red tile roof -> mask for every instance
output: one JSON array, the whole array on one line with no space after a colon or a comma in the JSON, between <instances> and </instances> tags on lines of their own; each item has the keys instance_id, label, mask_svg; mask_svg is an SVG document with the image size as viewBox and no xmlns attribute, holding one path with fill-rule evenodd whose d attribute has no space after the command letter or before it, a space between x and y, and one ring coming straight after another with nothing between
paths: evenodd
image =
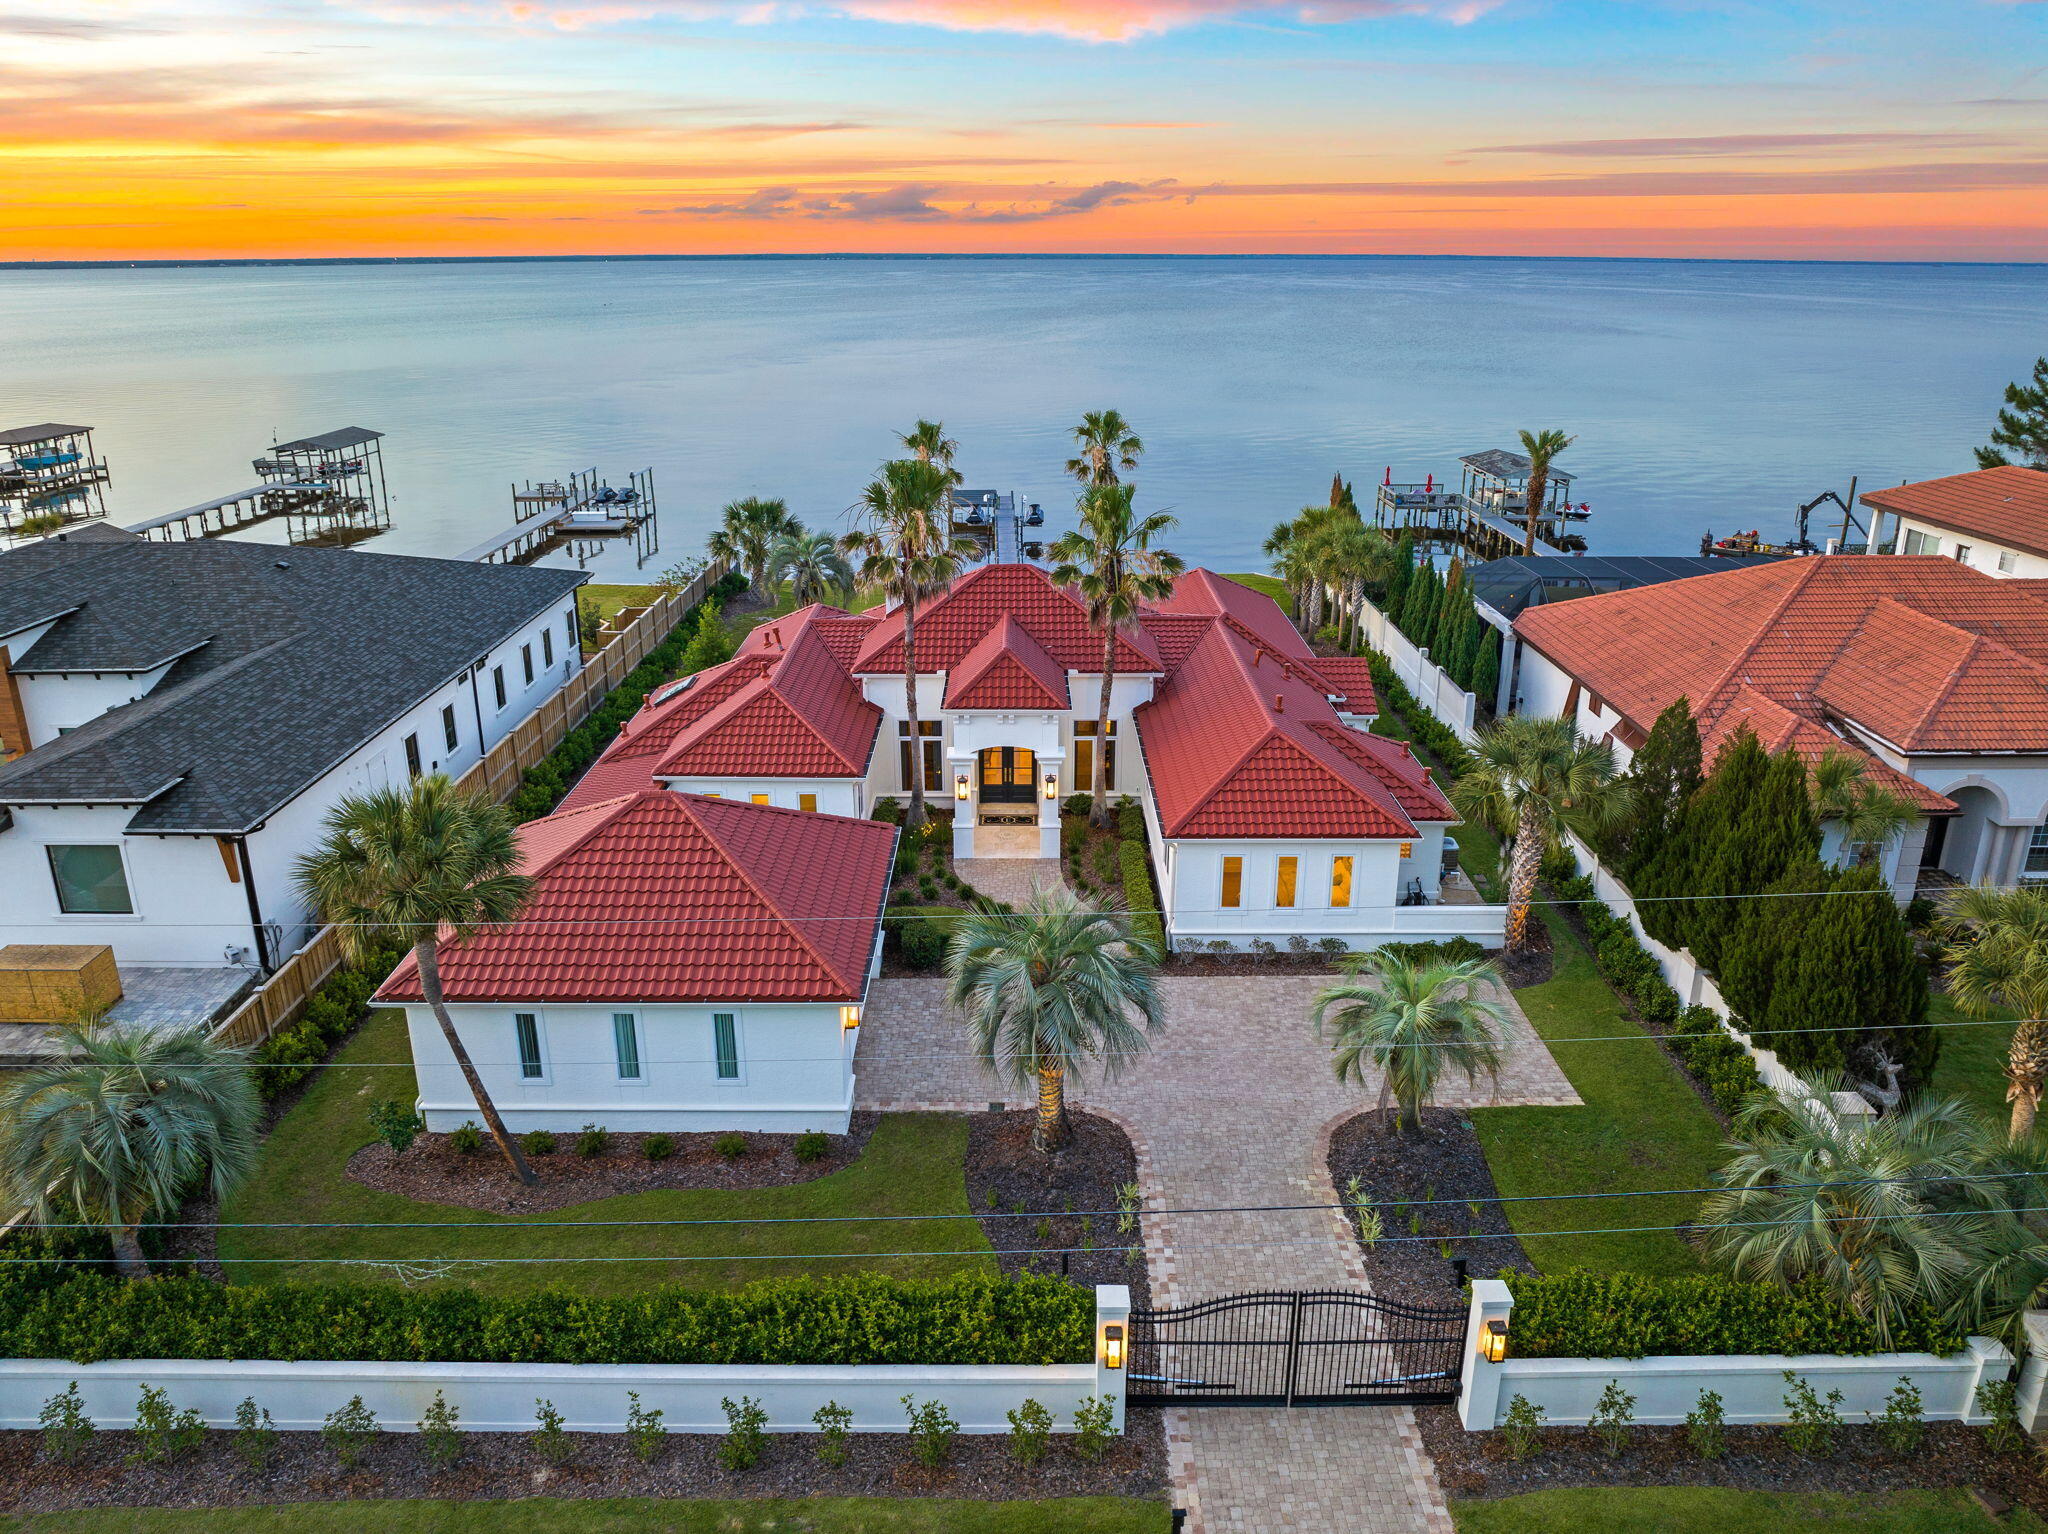
<instances>
[{"instance_id":1,"label":"red tile roof","mask_svg":"<svg viewBox=\"0 0 2048 1534\"><path fill-rule=\"evenodd\" d=\"M1865 757L1866 777L1914 803L1923 813L1940 814L1955 810L1954 803L1823 726L1799 715L1746 686L1738 691L1702 734L1703 759L1712 762L1737 731L1747 728L1770 753L1791 749L1810 765L1831 752L1851 752Z\"/></svg>"},{"instance_id":2,"label":"red tile roof","mask_svg":"<svg viewBox=\"0 0 2048 1534\"><path fill-rule=\"evenodd\" d=\"M944 595L918 609L915 634L916 660L919 673L951 671L1006 615L1033 638L1061 670L1100 674L1103 641L1079 600L1035 566L1013 563L984 565L957 579ZM860 674L901 673L903 625L900 607L876 621L851 669ZM1149 636L1140 629L1118 635L1116 666L1120 673L1157 673L1164 668Z\"/></svg>"},{"instance_id":3,"label":"red tile roof","mask_svg":"<svg viewBox=\"0 0 2048 1534\"><path fill-rule=\"evenodd\" d=\"M1312 662L1312 669L1323 678L1338 708L1345 712L1360 715L1373 715L1378 712L1376 696L1370 663L1363 658L1319 657Z\"/></svg>"},{"instance_id":4,"label":"red tile roof","mask_svg":"<svg viewBox=\"0 0 2048 1534\"><path fill-rule=\"evenodd\" d=\"M441 965L446 996L455 1001L540 1002L849 1002L862 997L893 857L896 829L883 823L651 790L548 816L519 828L525 870L538 881L534 896L517 923L443 945ZM419 1001L417 967L409 957L377 993L379 1001Z\"/></svg>"},{"instance_id":5,"label":"red tile roof","mask_svg":"<svg viewBox=\"0 0 2048 1534\"><path fill-rule=\"evenodd\" d=\"M2001 545L2048 556L2048 472L2022 466L2003 466L1865 492L1862 499L1870 505L1948 530L1980 537Z\"/></svg>"},{"instance_id":6,"label":"red tile roof","mask_svg":"<svg viewBox=\"0 0 2048 1534\"><path fill-rule=\"evenodd\" d=\"M948 673L943 707L954 709L1066 710L1070 705L1067 675L1035 640L1007 613Z\"/></svg>"}]
</instances>

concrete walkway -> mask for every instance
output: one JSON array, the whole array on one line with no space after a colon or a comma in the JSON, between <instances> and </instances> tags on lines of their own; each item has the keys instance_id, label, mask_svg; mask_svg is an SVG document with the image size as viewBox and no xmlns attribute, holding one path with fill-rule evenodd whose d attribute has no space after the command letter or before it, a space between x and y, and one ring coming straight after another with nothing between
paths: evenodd
<instances>
[{"instance_id":1,"label":"concrete walkway","mask_svg":"<svg viewBox=\"0 0 2048 1534\"><path fill-rule=\"evenodd\" d=\"M1146 1208L1335 1203L1326 1168L1329 1131L1372 1103L1372 1093L1338 1085L1308 1019L1327 976L1188 977L1169 974L1161 978L1168 1013L1162 1038L1120 1083L1076 1083L1074 1101L1123 1123L1138 1151ZM1449 1534L1450 1525L1410 1408L1380 1407L1298 1409L1171 1408L1165 1420L1180 1502L1190 1510L1190 1528L1210 1534ZM1339 1214L1320 1208L1281 1214L1153 1216L1144 1221L1154 1305L1172 1305L1245 1290L1368 1287L1353 1239ZM860 1041L858 1094L863 1107L982 1109L998 1098L1022 1107L1026 1097L990 1081L966 1052L960 1026L944 1009L942 980L896 979L873 986ZM1455 1084L1443 1104L1577 1104L1570 1085L1517 1010L1498 1091Z\"/></svg>"}]
</instances>

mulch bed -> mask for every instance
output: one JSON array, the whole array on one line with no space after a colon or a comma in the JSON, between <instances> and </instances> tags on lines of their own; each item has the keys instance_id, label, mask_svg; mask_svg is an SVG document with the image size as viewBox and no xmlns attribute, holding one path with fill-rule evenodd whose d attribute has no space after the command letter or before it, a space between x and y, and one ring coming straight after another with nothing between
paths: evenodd
<instances>
[{"instance_id":1,"label":"mulch bed","mask_svg":"<svg viewBox=\"0 0 2048 1534\"><path fill-rule=\"evenodd\" d=\"M848 1464L834 1469L818 1462L816 1434L771 1434L759 1464L747 1471L728 1471L717 1464L718 1434L673 1434L650 1465L637 1461L622 1434L570 1434L576 1453L566 1465L544 1464L523 1433L464 1434L464 1459L446 1470L428 1463L413 1434L381 1434L358 1469L344 1471L319 1433L285 1432L265 1470L253 1471L233 1452L230 1432L210 1433L202 1449L171 1466L128 1464L134 1435L106 1430L93 1437L80 1463L68 1466L43 1463L33 1431L0 1432L0 1511L12 1514L107 1506L220 1507L300 1502L410 1498L503 1500L513 1498L907 1496L1008 1500L1097 1495L1156 1496L1167 1482L1160 1414L1139 1411L1100 1463L1083 1463L1060 1434L1039 1466L1027 1469L1010 1458L1004 1436L958 1437L947 1466L934 1471L916 1463L907 1437L890 1434L856 1434L850 1439Z\"/></svg>"},{"instance_id":2,"label":"mulch bed","mask_svg":"<svg viewBox=\"0 0 2048 1534\"><path fill-rule=\"evenodd\" d=\"M1135 1306L1143 1308L1150 1299L1139 1231L1119 1232L1117 1215L1085 1213L1119 1209L1118 1187L1137 1182L1136 1154L1123 1130L1106 1119L1070 1110L1070 1137L1065 1147L1049 1158L1030 1145L1035 1111L970 1114L965 1168L968 1197L1004 1274L1057 1273L1080 1285L1127 1284Z\"/></svg>"},{"instance_id":3,"label":"mulch bed","mask_svg":"<svg viewBox=\"0 0 2048 1534\"><path fill-rule=\"evenodd\" d=\"M1464 1432L1453 1405L1417 1407L1421 1432L1446 1495L1454 1499L1492 1499L1543 1490L1590 1487L1696 1486L1781 1492L1821 1492L1854 1495L1921 1489L1987 1488L2038 1513L2048 1511L2048 1487L2026 1452L1996 1456L1985 1447L1982 1430L1953 1423L1928 1423L1920 1446L1904 1457L1885 1447L1870 1426L1837 1429L1833 1451L1817 1457L1802 1456L1786 1443L1783 1428L1729 1426L1725 1431L1728 1453L1721 1460L1703 1461L1689 1448L1684 1427L1631 1427L1623 1453L1610 1460L1598 1435L1586 1428L1543 1429L1541 1447L1527 1461L1510 1459L1503 1434Z\"/></svg>"},{"instance_id":4,"label":"mulch bed","mask_svg":"<svg viewBox=\"0 0 2048 1534\"><path fill-rule=\"evenodd\" d=\"M550 1211L603 1198L658 1189L738 1189L787 1186L811 1181L848 1167L863 1151L880 1115L856 1112L847 1135L827 1135L829 1149L823 1159L801 1163L794 1154L796 1134L744 1132L745 1155L726 1160L714 1148L722 1133L674 1133L675 1154L657 1162L643 1156L644 1133L612 1133L603 1156L585 1157L576 1153L574 1135L562 1133L554 1154L526 1157L539 1182L534 1188L521 1188L513 1179L497 1147L487 1138L477 1150L465 1153L450 1148L447 1134L423 1135L401 1156L381 1141L365 1147L349 1159L346 1173L357 1183L420 1201L517 1214Z\"/></svg>"},{"instance_id":5,"label":"mulch bed","mask_svg":"<svg viewBox=\"0 0 2048 1534\"><path fill-rule=\"evenodd\" d=\"M1340 1197L1349 1200L1350 1180L1355 1177L1383 1221L1383 1239L1371 1246L1359 1243L1374 1293L1417 1306L1452 1307L1462 1303L1462 1281L1452 1259L1464 1259L1471 1279L1535 1271L1509 1225L1482 1150L1467 1116L1454 1110L1427 1107L1406 1134L1384 1128L1376 1111L1346 1120L1332 1135L1328 1170Z\"/></svg>"}]
</instances>

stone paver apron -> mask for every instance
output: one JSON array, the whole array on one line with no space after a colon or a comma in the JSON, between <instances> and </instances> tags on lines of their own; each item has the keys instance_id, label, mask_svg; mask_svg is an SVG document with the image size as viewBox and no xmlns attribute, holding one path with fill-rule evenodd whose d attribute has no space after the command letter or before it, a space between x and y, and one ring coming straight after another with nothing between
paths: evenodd
<instances>
[{"instance_id":1,"label":"stone paver apron","mask_svg":"<svg viewBox=\"0 0 2048 1534\"><path fill-rule=\"evenodd\" d=\"M1150 1054L1119 1083L1074 1083L1071 1099L1124 1125L1137 1147L1147 1208L1333 1204L1326 1167L1329 1134L1336 1124L1372 1103L1374 1094L1338 1085L1309 1023L1314 997L1329 981L1319 976L1185 977L1168 972L1163 979L1166 1031ZM1451 1526L1410 1407L1167 1409L1166 1424L1180 1495L1192 1528L1211 1534L1449 1533ZM1369 1289L1349 1228L1335 1211L1321 1208L1280 1213L1148 1217L1144 1225L1154 1306L1177 1305L1247 1291L1286 1289ZM982 1110L995 1100L1026 1107L1027 1099L990 1081L967 1051L963 1029L945 1008L943 980L877 980L870 994L857 1060L859 1101L864 1108ZM1517 1009L1499 1088L1468 1090L1460 1077L1439 1101L1450 1107L1493 1103L1575 1105L1580 1100Z\"/></svg>"}]
</instances>

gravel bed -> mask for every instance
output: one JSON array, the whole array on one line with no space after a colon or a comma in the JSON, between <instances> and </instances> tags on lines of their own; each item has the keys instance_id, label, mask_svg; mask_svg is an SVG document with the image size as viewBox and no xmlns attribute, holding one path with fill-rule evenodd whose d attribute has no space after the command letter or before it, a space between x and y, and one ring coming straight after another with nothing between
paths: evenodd
<instances>
[{"instance_id":1,"label":"gravel bed","mask_svg":"<svg viewBox=\"0 0 2048 1534\"><path fill-rule=\"evenodd\" d=\"M43 1462L37 1433L0 1431L0 1512L19 1514L105 1506L222 1507L298 1502L411 1498L453 1499L679 1497L921 1496L1003 1500L1099 1495L1154 1496L1168 1483L1159 1413L1138 1412L1101 1462L1086 1464L1071 1449L1071 1436L1055 1436L1046 1460L1029 1469L1011 1459L1004 1436L958 1437L947 1466L934 1471L916 1463L907 1437L861 1433L850 1438L848 1464L834 1469L817 1461L817 1434L770 1434L760 1463L748 1471L727 1471L716 1462L720 1435L671 1434L651 1464L636 1460L622 1434L569 1434L575 1453L565 1465L544 1464L523 1433L465 1433L463 1459L445 1470L427 1461L414 1434L381 1434L357 1469L344 1471L319 1433L285 1432L266 1468L252 1471L233 1451L230 1432L211 1433L200 1450L172 1465L130 1464L134 1435L106 1430L94 1436L79 1464L65 1466Z\"/></svg>"},{"instance_id":2,"label":"gravel bed","mask_svg":"<svg viewBox=\"0 0 2048 1534\"><path fill-rule=\"evenodd\" d=\"M796 1185L851 1166L865 1148L880 1115L854 1113L848 1134L826 1136L829 1149L823 1158L806 1163L795 1158L795 1134L745 1132L745 1154L729 1161L716 1152L719 1133L674 1133L675 1154L655 1162L641 1154L646 1133L613 1133L602 1156L585 1157L576 1153L574 1134L560 1133L554 1154L526 1157L539 1183L524 1189L514 1181L496 1145L487 1137L478 1149L464 1154L449 1147L447 1134L422 1135L402 1156L380 1141L360 1149L349 1160L346 1173L355 1182L420 1201L494 1212L536 1213L620 1195L660 1189L743 1189Z\"/></svg>"},{"instance_id":3,"label":"gravel bed","mask_svg":"<svg viewBox=\"0 0 2048 1534\"><path fill-rule=\"evenodd\" d=\"M1587 1428L1545 1428L1540 1449L1528 1460L1512 1460L1501 1433L1467 1433L1459 1424L1454 1405L1416 1407L1422 1434L1446 1495L1454 1499L1490 1499L1549 1489L1683 1485L1781 1492L1825 1492L1852 1495L1918 1489L1986 1488L2039 1513L2048 1512L2048 1487L2025 1452L1996 1456L1985 1447L1982 1430L1953 1423L1928 1423L1921 1444L1908 1455L1893 1453L1867 1425L1837 1430L1833 1450L1816 1458L1800 1454L1786 1443L1783 1428L1728 1427L1726 1457L1704 1462L1688 1446L1684 1427L1631 1427L1623 1453L1608 1459L1601 1439Z\"/></svg>"},{"instance_id":4,"label":"gravel bed","mask_svg":"<svg viewBox=\"0 0 2048 1534\"><path fill-rule=\"evenodd\" d=\"M1030 1138L1036 1115L1031 1109L968 1115L969 1135L965 1167L968 1196L1002 1271L1009 1276L1028 1272L1062 1274L1079 1285L1127 1284L1135 1307L1149 1304L1149 1291L1139 1232L1119 1233L1115 1214L1091 1215L1049 1211L1117 1210L1119 1186L1137 1181L1135 1152L1123 1130L1106 1119L1071 1110L1068 1145L1050 1158L1031 1148Z\"/></svg>"},{"instance_id":5,"label":"gravel bed","mask_svg":"<svg viewBox=\"0 0 2048 1534\"><path fill-rule=\"evenodd\" d=\"M1462 1304L1461 1279L1451 1259L1464 1259L1470 1278L1494 1277L1504 1272L1536 1271L1512 1234L1482 1150L1467 1116L1454 1110L1427 1107L1405 1134L1384 1127L1377 1111L1353 1117L1333 1131L1328 1165L1333 1185L1347 1201L1352 1177L1382 1218L1383 1238L1422 1236L1429 1240L1383 1239L1371 1246L1359 1243L1374 1293L1417 1306L1448 1307ZM1451 1200L1448 1204L1410 1201Z\"/></svg>"}]
</instances>

